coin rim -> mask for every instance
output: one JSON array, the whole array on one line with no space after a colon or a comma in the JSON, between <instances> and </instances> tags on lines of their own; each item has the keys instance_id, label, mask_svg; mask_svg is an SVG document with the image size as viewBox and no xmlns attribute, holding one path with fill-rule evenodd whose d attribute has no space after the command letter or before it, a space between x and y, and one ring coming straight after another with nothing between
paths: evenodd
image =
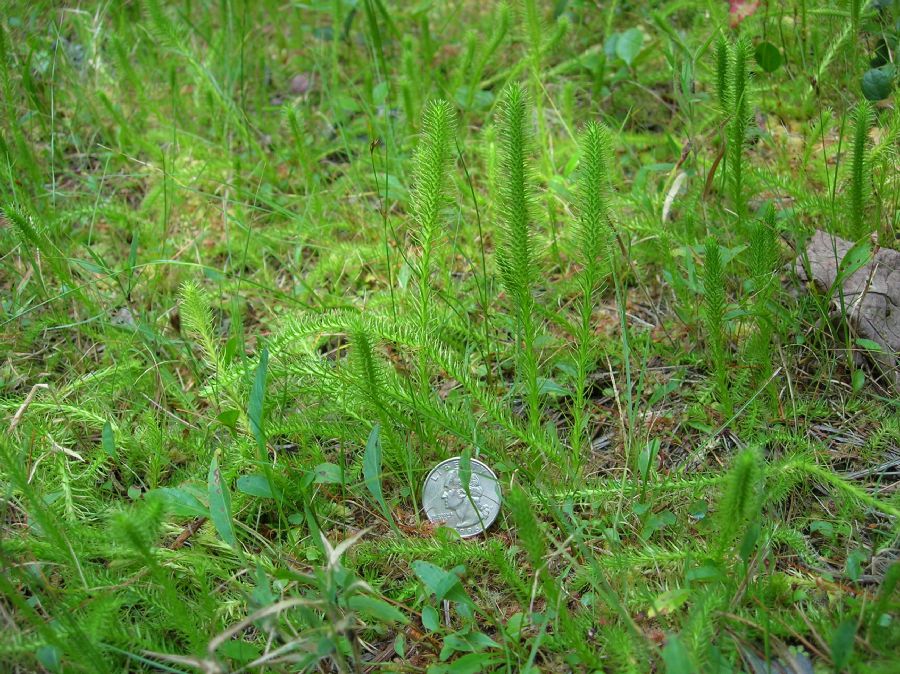
<instances>
[{"instance_id":1,"label":"coin rim","mask_svg":"<svg viewBox=\"0 0 900 674\"><path fill-rule=\"evenodd\" d=\"M502 492L500 488L500 484L496 474L488 465L479 459L472 457L471 462L479 464L484 467L494 480L497 486L498 502L498 507L496 512L490 520L486 522L482 531L476 532L469 534L462 534L454 527L447 525L457 531L461 538L469 538L485 533L496 520L499 515L502 504ZM433 474L446 464L455 461L460 461L462 456L455 456L444 460L433 467L426 476L422 489L422 509L429 521L434 524L438 523L432 520L426 508L425 501L425 493L428 482Z\"/></svg>"}]
</instances>

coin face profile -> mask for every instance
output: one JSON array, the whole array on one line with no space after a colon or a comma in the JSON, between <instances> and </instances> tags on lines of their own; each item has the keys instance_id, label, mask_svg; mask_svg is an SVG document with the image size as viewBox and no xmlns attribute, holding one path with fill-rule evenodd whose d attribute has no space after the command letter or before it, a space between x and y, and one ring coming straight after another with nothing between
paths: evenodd
<instances>
[{"instance_id":1,"label":"coin face profile","mask_svg":"<svg viewBox=\"0 0 900 674\"><path fill-rule=\"evenodd\" d=\"M463 487L459 469L460 456L443 461L432 469L426 478L423 488L423 507L428 518L432 523L439 524L453 528L464 538L474 536L486 530L494 521L499 513L501 501L499 484L496 476L488 466L475 459L471 459L471 476L468 495Z\"/></svg>"}]
</instances>

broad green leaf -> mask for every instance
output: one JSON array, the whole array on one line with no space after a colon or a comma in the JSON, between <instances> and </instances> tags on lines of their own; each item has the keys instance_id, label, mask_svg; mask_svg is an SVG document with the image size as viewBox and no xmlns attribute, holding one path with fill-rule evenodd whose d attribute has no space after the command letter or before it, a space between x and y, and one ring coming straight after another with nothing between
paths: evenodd
<instances>
[{"instance_id":1,"label":"broad green leaf","mask_svg":"<svg viewBox=\"0 0 900 674\"><path fill-rule=\"evenodd\" d=\"M705 518L708 513L708 502L701 499L699 499L694 501L689 505L688 510L689 515L695 519L700 520Z\"/></svg>"},{"instance_id":2,"label":"broad green leaf","mask_svg":"<svg viewBox=\"0 0 900 674\"><path fill-rule=\"evenodd\" d=\"M849 618L840 623L833 633L830 644L831 654L834 665L835 671L839 672L844 670L849 661L853 651L857 622L854 618Z\"/></svg>"},{"instance_id":3,"label":"broad green leaf","mask_svg":"<svg viewBox=\"0 0 900 674\"><path fill-rule=\"evenodd\" d=\"M266 440L263 426L264 402L268 361L268 349L264 346L261 353L250 397L248 409L248 415L251 428L261 455L265 453Z\"/></svg>"},{"instance_id":4,"label":"broad green leaf","mask_svg":"<svg viewBox=\"0 0 900 674\"><path fill-rule=\"evenodd\" d=\"M870 628L883 627L882 616L886 616L890 620L889 608L894 597L896 588L900 579L900 561L894 561L888 569L881 584L877 599L870 614L871 616Z\"/></svg>"},{"instance_id":5,"label":"broad green leaf","mask_svg":"<svg viewBox=\"0 0 900 674\"><path fill-rule=\"evenodd\" d=\"M654 617L671 613L675 611L687 602L691 595L692 591L688 588L675 588L657 596L648 612L648 617Z\"/></svg>"},{"instance_id":6,"label":"broad green leaf","mask_svg":"<svg viewBox=\"0 0 900 674\"><path fill-rule=\"evenodd\" d=\"M620 38L621 34L619 33L612 33L606 41L604 45L604 51L605 55L609 58L615 57L616 53L616 49L617 43Z\"/></svg>"},{"instance_id":7,"label":"broad green leaf","mask_svg":"<svg viewBox=\"0 0 900 674\"><path fill-rule=\"evenodd\" d=\"M466 635L466 641L476 650L480 650L484 648L500 648L500 645L483 632L472 632Z\"/></svg>"},{"instance_id":8,"label":"broad green leaf","mask_svg":"<svg viewBox=\"0 0 900 674\"><path fill-rule=\"evenodd\" d=\"M496 656L491 656L481 653L469 653L454 660L446 666L443 670L447 674L477 674L481 672L490 672L497 671L497 665L501 664Z\"/></svg>"},{"instance_id":9,"label":"broad green leaf","mask_svg":"<svg viewBox=\"0 0 900 674\"><path fill-rule=\"evenodd\" d=\"M488 109L494 101L494 95L492 92L478 89L474 90L468 86L465 85L458 88L454 95L454 100L461 108L475 111Z\"/></svg>"},{"instance_id":10,"label":"broad green leaf","mask_svg":"<svg viewBox=\"0 0 900 674\"><path fill-rule=\"evenodd\" d=\"M243 341L237 336L233 336L227 340L223 352L223 359L225 363L230 363L234 361L235 357L238 353L239 348L243 347Z\"/></svg>"},{"instance_id":11,"label":"broad green leaf","mask_svg":"<svg viewBox=\"0 0 900 674\"><path fill-rule=\"evenodd\" d=\"M384 103L388 94L388 89L387 82L380 82L373 87L372 94L373 102L377 105Z\"/></svg>"},{"instance_id":12,"label":"broad green leaf","mask_svg":"<svg viewBox=\"0 0 900 674\"><path fill-rule=\"evenodd\" d=\"M878 353L883 351L883 347L878 343L872 340L863 338L857 338L855 341L856 344L861 347L870 351Z\"/></svg>"},{"instance_id":13,"label":"broad green leaf","mask_svg":"<svg viewBox=\"0 0 900 674\"><path fill-rule=\"evenodd\" d=\"M647 403L647 409L652 409L660 402L665 399L673 392L681 386L683 378L683 373L680 373L668 379L666 383L655 388Z\"/></svg>"},{"instance_id":14,"label":"broad green leaf","mask_svg":"<svg viewBox=\"0 0 900 674\"><path fill-rule=\"evenodd\" d=\"M227 427L234 429L236 427L240 414L239 410L233 409L228 409L223 411L216 417L218 421Z\"/></svg>"},{"instance_id":15,"label":"broad green leaf","mask_svg":"<svg viewBox=\"0 0 900 674\"><path fill-rule=\"evenodd\" d=\"M721 261L723 266L728 264L746 250L749 246L745 245L740 245L732 247L720 246L719 247L721 257Z\"/></svg>"},{"instance_id":16,"label":"broad green leaf","mask_svg":"<svg viewBox=\"0 0 900 674\"><path fill-rule=\"evenodd\" d=\"M455 601L469 601L460 583L459 577L454 572L449 572L435 565L418 559L411 564L414 571L430 593L435 595L437 601L439 602L446 598Z\"/></svg>"},{"instance_id":17,"label":"broad green leaf","mask_svg":"<svg viewBox=\"0 0 900 674\"><path fill-rule=\"evenodd\" d=\"M177 516L184 517L207 517L211 514L209 510L197 497L181 488L164 487L152 491L151 493L157 493L163 496L167 506L168 510Z\"/></svg>"},{"instance_id":18,"label":"broad green leaf","mask_svg":"<svg viewBox=\"0 0 900 674\"><path fill-rule=\"evenodd\" d=\"M642 480L647 481L650 468L659 450L660 442L658 438L654 438L644 446L638 457L638 467Z\"/></svg>"},{"instance_id":19,"label":"broad green leaf","mask_svg":"<svg viewBox=\"0 0 900 674\"><path fill-rule=\"evenodd\" d=\"M770 42L764 41L757 46L755 52L755 58L762 70L768 73L772 73L780 67L782 63L782 57L780 52L776 46Z\"/></svg>"},{"instance_id":20,"label":"broad green leaf","mask_svg":"<svg viewBox=\"0 0 900 674\"><path fill-rule=\"evenodd\" d=\"M893 87L893 68L889 66L871 69L863 75L861 86L862 92L865 98L871 101L879 101L889 97Z\"/></svg>"},{"instance_id":21,"label":"broad green leaf","mask_svg":"<svg viewBox=\"0 0 900 674\"><path fill-rule=\"evenodd\" d=\"M748 526L741 543L739 551L741 559L745 564L749 562L750 557L755 549L760 534L761 528L758 521L754 521Z\"/></svg>"},{"instance_id":22,"label":"broad green leaf","mask_svg":"<svg viewBox=\"0 0 900 674\"><path fill-rule=\"evenodd\" d=\"M640 475L643 480L646 480L648 470L650 461L650 445L647 443L640 453L638 459L638 466Z\"/></svg>"},{"instance_id":23,"label":"broad green leaf","mask_svg":"<svg viewBox=\"0 0 900 674\"><path fill-rule=\"evenodd\" d=\"M635 502L632 506L632 510L635 514L639 516L643 516L650 508L651 504L647 503Z\"/></svg>"},{"instance_id":24,"label":"broad green leaf","mask_svg":"<svg viewBox=\"0 0 900 674\"><path fill-rule=\"evenodd\" d=\"M227 277L218 270L212 267L204 266L203 271L204 276L218 284L226 281Z\"/></svg>"},{"instance_id":25,"label":"broad green leaf","mask_svg":"<svg viewBox=\"0 0 900 674\"><path fill-rule=\"evenodd\" d=\"M383 495L382 486L382 452L380 438L380 424L375 424L370 433L363 458L363 470L364 482L368 490L380 508L384 516L392 527L396 527L392 516Z\"/></svg>"},{"instance_id":26,"label":"broad green leaf","mask_svg":"<svg viewBox=\"0 0 900 674\"><path fill-rule=\"evenodd\" d=\"M317 465L314 469L314 482L320 484L341 484L343 481L343 474L340 466L332 463L325 462Z\"/></svg>"},{"instance_id":27,"label":"broad green leaf","mask_svg":"<svg viewBox=\"0 0 900 674\"><path fill-rule=\"evenodd\" d=\"M671 634L667 639L664 647L662 653L666 674L694 674L697 670L694 666L685 647L677 634Z\"/></svg>"},{"instance_id":28,"label":"broad green leaf","mask_svg":"<svg viewBox=\"0 0 900 674\"><path fill-rule=\"evenodd\" d=\"M230 493L223 482L218 462L219 451L217 451L211 462L208 475L209 506L210 518L222 539L233 548L237 549L238 545L232 518Z\"/></svg>"},{"instance_id":29,"label":"broad green leaf","mask_svg":"<svg viewBox=\"0 0 900 674\"><path fill-rule=\"evenodd\" d=\"M250 495L262 498L274 498L270 485L266 476L258 474L244 475L239 477L236 484L238 491Z\"/></svg>"},{"instance_id":30,"label":"broad green leaf","mask_svg":"<svg viewBox=\"0 0 900 674\"><path fill-rule=\"evenodd\" d=\"M126 268L132 270L134 267L136 262L140 238L140 227L133 227L130 232L131 240L128 259Z\"/></svg>"},{"instance_id":31,"label":"broad green leaf","mask_svg":"<svg viewBox=\"0 0 900 674\"><path fill-rule=\"evenodd\" d=\"M657 516L661 524L665 526L671 525L676 523L676 519L675 514L668 510L660 512Z\"/></svg>"},{"instance_id":32,"label":"broad green leaf","mask_svg":"<svg viewBox=\"0 0 900 674\"><path fill-rule=\"evenodd\" d=\"M725 321L734 321L738 319L750 316L756 315L753 312L737 307L728 311L727 311L723 317Z\"/></svg>"},{"instance_id":33,"label":"broad green leaf","mask_svg":"<svg viewBox=\"0 0 900 674\"><path fill-rule=\"evenodd\" d=\"M435 608L427 604L422 610L422 625L428 630L432 632L436 632L440 630L441 626L438 612Z\"/></svg>"},{"instance_id":34,"label":"broad green leaf","mask_svg":"<svg viewBox=\"0 0 900 674\"><path fill-rule=\"evenodd\" d=\"M304 494L303 501L303 507L305 519L312 541L319 553L324 554L325 550L322 541L322 534L318 522L318 518L316 513L314 500L308 500Z\"/></svg>"},{"instance_id":35,"label":"broad green leaf","mask_svg":"<svg viewBox=\"0 0 900 674\"><path fill-rule=\"evenodd\" d=\"M37 649L36 654L37 659L45 669L51 672L56 672L61 671L61 655L59 649L52 645L44 645Z\"/></svg>"},{"instance_id":36,"label":"broad green leaf","mask_svg":"<svg viewBox=\"0 0 900 674\"><path fill-rule=\"evenodd\" d=\"M657 531L675 523L676 519L675 515L669 510L665 510L659 513L651 514L647 521L641 534L642 537L646 539L653 535Z\"/></svg>"},{"instance_id":37,"label":"broad green leaf","mask_svg":"<svg viewBox=\"0 0 900 674\"><path fill-rule=\"evenodd\" d=\"M73 258L69 261L79 266L92 273L99 275L104 275L109 273L109 270L93 262L86 260L77 258Z\"/></svg>"},{"instance_id":38,"label":"broad green leaf","mask_svg":"<svg viewBox=\"0 0 900 674\"><path fill-rule=\"evenodd\" d=\"M840 261L837 274L833 286L836 288L842 286L843 282L871 260L871 244L867 241L860 241L853 246Z\"/></svg>"},{"instance_id":39,"label":"broad green leaf","mask_svg":"<svg viewBox=\"0 0 900 674\"><path fill-rule=\"evenodd\" d=\"M559 384L553 379L538 377L537 380L539 387L539 393L542 395L567 396L571 396L571 392Z\"/></svg>"},{"instance_id":40,"label":"broad green leaf","mask_svg":"<svg viewBox=\"0 0 900 674\"><path fill-rule=\"evenodd\" d=\"M465 623L471 623L474 619L474 615L471 603L457 603L456 606L457 613L463 621Z\"/></svg>"},{"instance_id":41,"label":"broad green leaf","mask_svg":"<svg viewBox=\"0 0 900 674\"><path fill-rule=\"evenodd\" d=\"M615 44L615 51L617 56L630 66L640 51L643 43L643 34L638 28L631 28L621 34Z\"/></svg>"},{"instance_id":42,"label":"broad green leaf","mask_svg":"<svg viewBox=\"0 0 900 674\"><path fill-rule=\"evenodd\" d=\"M605 54L593 53L583 55L579 58L579 62L582 66L593 74L598 74L602 66L604 66L607 61L608 56Z\"/></svg>"},{"instance_id":43,"label":"broad green leaf","mask_svg":"<svg viewBox=\"0 0 900 674\"><path fill-rule=\"evenodd\" d=\"M392 605L381 599L366 595L354 595L348 601L348 606L353 610L360 614L373 618L381 622L390 623L407 623L408 619L404 614Z\"/></svg>"},{"instance_id":44,"label":"broad green leaf","mask_svg":"<svg viewBox=\"0 0 900 674\"><path fill-rule=\"evenodd\" d=\"M256 572L256 580L253 591L250 598L251 609L256 610L268 606L276 602L277 598L273 592L267 575L261 564L257 561Z\"/></svg>"},{"instance_id":45,"label":"broad green leaf","mask_svg":"<svg viewBox=\"0 0 900 674\"><path fill-rule=\"evenodd\" d=\"M853 373L851 377L852 390L857 393L861 391L864 388L866 379L865 372L861 369L856 369Z\"/></svg>"},{"instance_id":46,"label":"broad green leaf","mask_svg":"<svg viewBox=\"0 0 900 674\"><path fill-rule=\"evenodd\" d=\"M101 442L104 452L111 458L115 458L116 454L115 439L111 424L108 420L104 425L102 432Z\"/></svg>"},{"instance_id":47,"label":"broad green leaf","mask_svg":"<svg viewBox=\"0 0 900 674\"><path fill-rule=\"evenodd\" d=\"M685 579L690 582L701 582L714 580L718 580L722 578L722 573L720 569L714 566L708 565L704 565L689 570L685 575Z\"/></svg>"},{"instance_id":48,"label":"broad green leaf","mask_svg":"<svg viewBox=\"0 0 900 674\"><path fill-rule=\"evenodd\" d=\"M810 523L809 527L810 533L818 533L830 540L834 538L834 527L831 522L817 520Z\"/></svg>"},{"instance_id":49,"label":"broad green leaf","mask_svg":"<svg viewBox=\"0 0 900 674\"><path fill-rule=\"evenodd\" d=\"M243 664L248 663L258 658L262 655L262 649L256 644L238 639L234 639L224 643L217 649L217 653L238 663Z\"/></svg>"},{"instance_id":50,"label":"broad green leaf","mask_svg":"<svg viewBox=\"0 0 900 674\"><path fill-rule=\"evenodd\" d=\"M379 173L377 178L380 196L384 197L386 192L387 199L405 202L409 199L409 192L405 184L392 174Z\"/></svg>"},{"instance_id":51,"label":"broad green leaf","mask_svg":"<svg viewBox=\"0 0 900 674\"><path fill-rule=\"evenodd\" d=\"M481 632L475 632L465 633L462 631L448 635L444 640L444 644L439 657L442 661L447 660L454 652L468 652L480 655L481 651L488 649L500 647L498 643L486 635Z\"/></svg>"},{"instance_id":52,"label":"broad green leaf","mask_svg":"<svg viewBox=\"0 0 900 674\"><path fill-rule=\"evenodd\" d=\"M404 633L401 631L397 633L394 642L394 650L397 655L402 658L406 658L406 641Z\"/></svg>"},{"instance_id":53,"label":"broad green leaf","mask_svg":"<svg viewBox=\"0 0 900 674\"><path fill-rule=\"evenodd\" d=\"M459 474L461 485L466 495L471 501L470 488L472 474L471 461L471 446L465 446L460 457L459 468Z\"/></svg>"},{"instance_id":54,"label":"broad green leaf","mask_svg":"<svg viewBox=\"0 0 900 674\"><path fill-rule=\"evenodd\" d=\"M866 561L868 556L863 550L853 550L848 556L845 567L845 571L848 577L854 582L858 581L862 574L862 562Z\"/></svg>"}]
</instances>

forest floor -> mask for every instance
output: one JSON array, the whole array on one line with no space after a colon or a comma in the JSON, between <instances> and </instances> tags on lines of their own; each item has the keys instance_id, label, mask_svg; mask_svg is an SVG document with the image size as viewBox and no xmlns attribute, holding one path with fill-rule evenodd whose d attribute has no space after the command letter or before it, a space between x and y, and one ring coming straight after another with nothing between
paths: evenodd
<instances>
[{"instance_id":1,"label":"forest floor","mask_svg":"<svg viewBox=\"0 0 900 674\"><path fill-rule=\"evenodd\" d=\"M896 672L900 666L900 430L895 345L879 326L889 326L892 257L900 231L900 116L893 93L900 13L897 1L748 3L739 1L442 3L366 0L6 3L0 17L0 585L0 670L18 672L491 672ZM464 539L423 511L422 482L435 464L459 455L462 496L475 492L466 468L476 459L494 470L503 502L486 532Z\"/></svg>"}]
</instances>

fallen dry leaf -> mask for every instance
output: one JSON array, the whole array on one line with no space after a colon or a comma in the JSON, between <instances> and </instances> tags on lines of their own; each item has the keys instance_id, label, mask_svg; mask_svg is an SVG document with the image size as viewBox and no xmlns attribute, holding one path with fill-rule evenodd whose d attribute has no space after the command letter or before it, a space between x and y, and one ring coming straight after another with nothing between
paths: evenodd
<instances>
[{"instance_id":1,"label":"fallen dry leaf","mask_svg":"<svg viewBox=\"0 0 900 674\"><path fill-rule=\"evenodd\" d=\"M757 10L759 6L759 0L729 0L729 4L730 24L732 28L736 27L745 19L753 15Z\"/></svg>"},{"instance_id":2,"label":"fallen dry leaf","mask_svg":"<svg viewBox=\"0 0 900 674\"><path fill-rule=\"evenodd\" d=\"M833 317L841 318L840 292L843 291L843 310L849 314L849 325L857 336L877 343L881 348L880 353L870 349L868 353L895 386L900 388L900 372L896 355L900 349L900 252L887 248L876 249L870 261L845 279L840 287L834 287L841 261L853 246L852 242L817 230L807 246L808 270L802 259L797 261L796 271L801 280L814 283L821 292L831 292L833 303Z\"/></svg>"}]
</instances>

